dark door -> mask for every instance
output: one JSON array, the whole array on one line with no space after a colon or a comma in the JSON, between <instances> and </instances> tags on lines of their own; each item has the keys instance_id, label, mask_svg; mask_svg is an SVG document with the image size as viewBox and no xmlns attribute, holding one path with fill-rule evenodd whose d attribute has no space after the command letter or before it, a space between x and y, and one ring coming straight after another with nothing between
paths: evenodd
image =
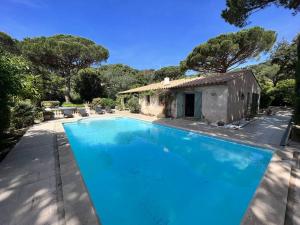
<instances>
[{"instance_id":1,"label":"dark door","mask_svg":"<svg viewBox=\"0 0 300 225\"><path fill-rule=\"evenodd\" d=\"M252 117L253 116L257 114L258 112L258 104L259 94L253 93L252 96L251 112Z\"/></svg>"},{"instance_id":2,"label":"dark door","mask_svg":"<svg viewBox=\"0 0 300 225\"><path fill-rule=\"evenodd\" d=\"M185 116L190 117L194 117L194 113L195 101L195 95L193 94L185 94Z\"/></svg>"}]
</instances>

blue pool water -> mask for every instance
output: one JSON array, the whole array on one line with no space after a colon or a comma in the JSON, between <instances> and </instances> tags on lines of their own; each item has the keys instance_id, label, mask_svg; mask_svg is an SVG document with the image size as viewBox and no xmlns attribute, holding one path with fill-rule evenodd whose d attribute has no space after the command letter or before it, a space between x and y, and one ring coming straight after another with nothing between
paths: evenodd
<instances>
[{"instance_id":1,"label":"blue pool water","mask_svg":"<svg viewBox=\"0 0 300 225\"><path fill-rule=\"evenodd\" d=\"M182 130L126 118L116 118L114 119L88 119L72 123L65 123L64 127L85 183L87 187L94 205L103 225L197 225L201 224L210 225L235 225L239 224L272 156L270 151L226 141Z\"/></svg>"}]
</instances>

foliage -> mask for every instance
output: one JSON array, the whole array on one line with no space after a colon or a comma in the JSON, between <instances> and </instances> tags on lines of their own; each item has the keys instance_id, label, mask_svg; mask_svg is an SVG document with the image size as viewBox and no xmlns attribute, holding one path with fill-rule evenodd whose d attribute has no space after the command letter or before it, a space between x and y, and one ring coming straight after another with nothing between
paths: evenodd
<instances>
[{"instance_id":1,"label":"foliage","mask_svg":"<svg viewBox=\"0 0 300 225\"><path fill-rule=\"evenodd\" d=\"M274 95L273 105L284 106L292 106L295 100L295 80L293 79L288 79L280 81L279 81L277 85L274 89L272 94Z\"/></svg>"},{"instance_id":2,"label":"foliage","mask_svg":"<svg viewBox=\"0 0 300 225\"><path fill-rule=\"evenodd\" d=\"M295 96L296 94L295 101L295 122L296 124L300 124L300 35L298 35L298 37L296 41L297 45L297 60L295 76Z\"/></svg>"},{"instance_id":3,"label":"foliage","mask_svg":"<svg viewBox=\"0 0 300 225\"><path fill-rule=\"evenodd\" d=\"M124 102L123 103L124 99L124 96L117 95L116 102L115 100L116 104L116 108L119 110L125 110L125 104L123 104Z\"/></svg>"},{"instance_id":4,"label":"foliage","mask_svg":"<svg viewBox=\"0 0 300 225\"><path fill-rule=\"evenodd\" d=\"M2 49L4 51L8 52L12 54L17 54L19 53L19 49L17 44L18 44L17 40L14 39L7 34L3 32L0 32L0 49Z\"/></svg>"},{"instance_id":5,"label":"foliage","mask_svg":"<svg viewBox=\"0 0 300 225\"><path fill-rule=\"evenodd\" d=\"M179 68L181 67L175 66L167 66L169 67L164 67L160 69L155 71L154 74L154 81L163 81L165 77L169 77L172 80L178 79L182 77L184 77L184 72Z\"/></svg>"},{"instance_id":6,"label":"foliage","mask_svg":"<svg viewBox=\"0 0 300 225\"><path fill-rule=\"evenodd\" d=\"M270 106L274 99L274 94L273 90L274 90L273 82L268 78L264 76L260 77L259 76L258 80L261 87L260 105L260 108L267 108Z\"/></svg>"},{"instance_id":7,"label":"foliage","mask_svg":"<svg viewBox=\"0 0 300 225\"><path fill-rule=\"evenodd\" d=\"M276 64L272 64L270 60L263 63L258 64L254 65L248 67L248 69L251 69L259 81L263 81L267 78L272 84L272 86L275 86L277 82L283 79L285 79L285 77L278 74L279 70L280 70L280 66Z\"/></svg>"},{"instance_id":8,"label":"foliage","mask_svg":"<svg viewBox=\"0 0 300 225\"><path fill-rule=\"evenodd\" d=\"M139 76L138 70L132 68L128 66L121 64L111 64L109 65L104 65L97 69L97 71L99 75L101 80L103 80L105 91L104 96L108 97L109 98L115 98L118 92L122 91L139 86L143 85L143 81L141 76Z\"/></svg>"},{"instance_id":9,"label":"foliage","mask_svg":"<svg viewBox=\"0 0 300 225\"><path fill-rule=\"evenodd\" d=\"M271 55L271 61L272 65L278 65L279 69L276 74L274 81L273 79L274 85L275 87L277 83L277 82L281 80L288 79L293 79L295 76L296 65L297 59L297 47L295 42L294 40L291 44L285 41L278 43Z\"/></svg>"},{"instance_id":10,"label":"foliage","mask_svg":"<svg viewBox=\"0 0 300 225\"><path fill-rule=\"evenodd\" d=\"M59 106L60 104L60 102L58 101L42 101L41 104L42 107L45 108L55 108Z\"/></svg>"},{"instance_id":11,"label":"foliage","mask_svg":"<svg viewBox=\"0 0 300 225\"><path fill-rule=\"evenodd\" d=\"M257 11L265 8L270 5L275 4L276 6L280 6L294 10L295 13L300 11L300 2L297 0L226 0L226 9L222 11L222 17L229 23L235 25L239 27L242 27L247 25L247 20L251 14Z\"/></svg>"},{"instance_id":12,"label":"foliage","mask_svg":"<svg viewBox=\"0 0 300 225\"><path fill-rule=\"evenodd\" d=\"M209 40L205 43L198 46L190 53L183 64L186 68L184 69L191 69L197 71L206 73L209 72L218 72L222 73L234 68L244 63L248 60L259 56L263 52L269 51L276 39L275 31L269 31L259 27L253 27L253 28L242 30L238 32L234 33L223 34Z\"/></svg>"},{"instance_id":13,"label":"foliage","mask_svg":"<svg viewBox=\"0 0 300 225\"><path fill-rule=\"evenodd\" d=\"M107 49L99 45L96 45L93 41L83 38L75 36L61 34L49 37L25 38L21 43L22 54L27 57L37 66L45 68L49 71L54 71L62 77L64 78L65 86L65 99L68 103L70 101L71 83L71 77L81 69L86 68L94 64L98 64L102 61L107 59L109 54Z\"/></svg>"},{"instance_id":14,"label":"foliage","mask_svg":"<svg viewBox=\"0 0 300 225\"><path fill-rule=\"evenodd\" d=\"M138 97L133 96L133 97L129 99L127 104L129 109L131 113L139 113L141 108L141 106L140 106Z\"/></svg>"},{"instance_id":15,"label":"foliage","mask_svg":"<svg viewBox=\"0 0 300 225\"><path fill-rule=\"evenodd\" d=\"M146 70L141 70L139 71L137 77L138 75L139 82L138 84L142 86L143 85L145 85L155 82L155 70L153 69L144 69Z\"/></svg>"},{"instance_id":16,"label":"foliage","mask_svg":"<svg viewBox=\"0 0 300 225\"><path fill-rule=\"evenodd\" d=\"M94 110L96 106L107 107L114 108L116 106L116 102L112 99L108 98L94 98L92 101L91 106Z\"/></svg>"},{"instance_id":17,"label":"foliage","mask_svg":"<svg viewBox=\"0 0 300 225\"><path fill-rule=\"evenodd\" d=\"M27 127L34 124L35 108L31 103L30 101L20 101L22 102L18 102L14 108L13 106L12 115L12 122L13 126L15 129L19 129Z\"/></svg>"},{"instance_id":18,"label":"foliage","mask_svg":"<svg viewBox=\"0 0 300 225\"><path fill-rule=\"evenodd\" d=\"M53 100L63 101L65 100L64 95L64 79L55 73L46 71L42 70L44 71L39 72L42 82L41 80L42 91L41 89L42 99Z\"/></svg>"},{"instance_id":19,"label":"foliage","mask_svg":"<svg viewBox=\"0 0 300 225\"><path fill-rule=\"evenodd\" d=\"M102 103L102 99L100 98L94 98L93 100L92 98L91 107L91 108L95 109L97 105L98 106L103 106L101 105Z\"/></svg>"},{"instance_id":20,"label":"foliage","mask_svg":"<svg viewBox=\"0 0 300 225\"><path fill-rule=\"evenodd\" d=\"M0 108L0 136L2 136L6 128L8 128L10 121L10 105L12 105L12 97L17 95L21 93L22 85L22 79L26 70L27 70L27 65L25 60L21 57L12 55L1 50L0 51Z\"/></svg>"},{"instance_id":21,"label":"foliage","mask_svg":"<svg viewBox=\"0 0 300 225\"><path fill-rule=\"evenodd\" d=\"M102 86L102 82L99 75L97 73L96 69L92 68L88 68L79 71L77 78L75 81L75 91L79 93L82 100L86 101L90 101L94 98L98 96L103 96L104 91L104 87Z\"/></svg>"},{"instance_id":22,"label":"foliage","mask_svg":"<svg viewBox=\"0 0 300 225\"><path fill-rule=\"evenodd\" d=\"M114 108L116 106L116 102L112 99L108 98L102 98L101 101L101 105L104 107Z\"/></svg>"}]
</instances>

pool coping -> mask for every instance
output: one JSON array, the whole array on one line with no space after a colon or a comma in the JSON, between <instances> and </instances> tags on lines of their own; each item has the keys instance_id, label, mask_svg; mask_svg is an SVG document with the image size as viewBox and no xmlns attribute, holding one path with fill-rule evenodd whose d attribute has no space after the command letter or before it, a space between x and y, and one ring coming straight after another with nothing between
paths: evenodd
<instances>
[{"instance_id":1,"label":"pool coping","mask_svg":"<svg viewBox=\"0 0 300 225\"><path fill-rule=\"evenodd\" d=\"M87 225L101 225L100 219L98 214L97 214L89 193L88 189L86 186L77 163L67 136L64 130L62 121L58 123L56 123L55 130L57 141L57 149L60 166L61 188L63 199L65 222L66 225L82 224ZM73 197L77 194L77 198Z\"/></svg>"},{"instance_id":2,"label":"pool coping","mask_svg":"<svg viewBox=\"0 0 300 225\"><path fill-rule=\"evenodd\" d=\"M283 225L285 221L289 184L291 175L292 163L290 163L293 158L293 152L285 151L278 146L277 148L267 145L248 142L234 138L228 138L216 135L212 135L209 133L191 129L189 129L155 121L141 119L128 116L112 115L108 116L94 117L99 119L116 118L129 118L157 124L200 134L211 137L233 142L240 144L256 147L269 149L274 151L273 155L259 184L250 202L241 222L242 225L258 224L265 225ZM99 217L97 214L89 195L87 187L85 185L69 143L63 127L63 123L71 122L75 122L79 120L79 118L75 118L59 122L60 127L59 129L60 135L62 135L65 141L65 151L70 151L68 155L72 157L70 160L74 165L70 169L79 176L73 182L82 187L82 194L88 197L87 205L89 214L92 218L93 223L87 223L90 224L101 224ZM66 217L69 213L73 216L74 212L68 212L65 207L65 211ZM62 182L65 178L68 181L68 177L62 178ZM80 217L86 218L85 214ZM69 195L65 193L63 187L63 194ZM68 176L68 174L64 174L63 176ZM58 151L60 155L62 151ZM64 181L61 185L64 186ZM66 219L66 225L67 223L68 219Z\"/></svg>"}]
</instances>

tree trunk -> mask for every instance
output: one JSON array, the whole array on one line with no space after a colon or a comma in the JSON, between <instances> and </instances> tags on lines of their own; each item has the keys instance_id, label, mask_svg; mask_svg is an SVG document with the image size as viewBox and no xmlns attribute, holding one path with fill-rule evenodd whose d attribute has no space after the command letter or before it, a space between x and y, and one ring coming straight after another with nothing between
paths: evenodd
<instances>
[{"instance_id":1,"label":"tree trunk","mask_svg":"<svg viewBox=\"0 0 300 225\"><path fill-rule=\"evenodd\" d=\"M296 71L295 78L296 82L295 87L296 98L295 105L295 123L300 125L300 34L297 39L297 58Z\"/></svg>"},{"instance_id":2,"label":"tree trunk","mask_svg":"<svg viewBox=\"0 0 300 225\"><path fill-rule=\"evenodd\" d=\"M68 78L65 78L65 102L70 103L71 101L70 102L71 98L70 96L71 88L71 82L70 78L66 77Z\"/></svg>"}]
</instances>

